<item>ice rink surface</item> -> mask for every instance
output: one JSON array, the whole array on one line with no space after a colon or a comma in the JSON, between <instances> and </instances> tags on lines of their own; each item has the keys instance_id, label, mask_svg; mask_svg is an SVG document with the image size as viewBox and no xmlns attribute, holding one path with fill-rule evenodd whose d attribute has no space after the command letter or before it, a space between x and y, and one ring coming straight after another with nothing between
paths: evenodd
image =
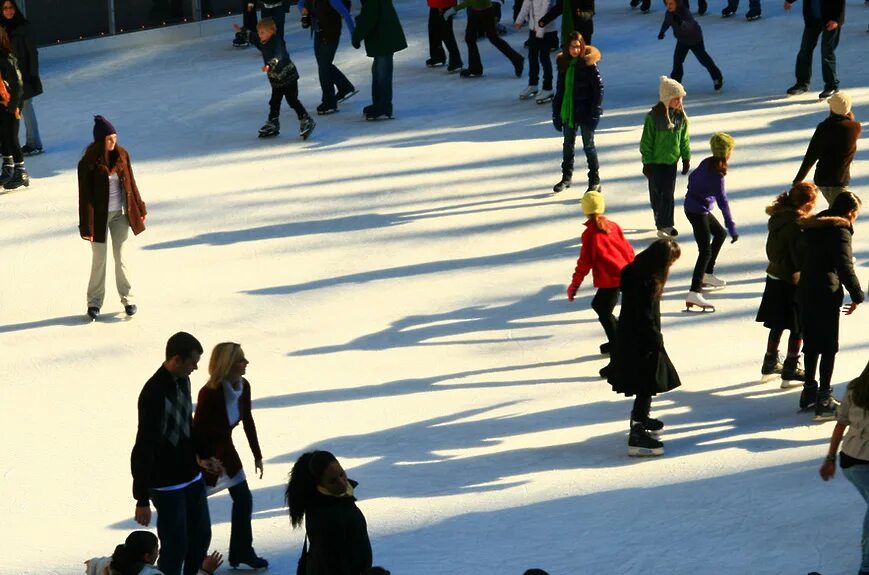
<instances>
[{"instance_id":1,"label":"ice rink surface","mask_svg":"<svg viewBox=\"0 0 869 575\"><path fill-rule=\"evenodd\" d=\"M719 310L713 315L682 313L696 251L681 205L687 177L678 177L676 225L682 232L683 257L673 268L662 306L663 335L684 387L653 401L652 414L666 421L666 456L649 461L626 457L629 402L597 376L603 332L590 308L590 276L572 304L565 298L584 221L577 201L585 188L584 159L578 147L576 186L556 196L549 192L560 175L561 139L550 124L551 108L516 98L528 80L514 78L510 63L483 41L484 79L465 80L425 66L427 6L405 0L397 4L410 46L395 57L394 121L364 122L360 109L370 102L370 59L350 46L346 30L336 62L361 91L336 114L322 118L308 142L297 139L294 113L284 106L282 135L265 141L255 137L267 114L268 87L257 51L232 49L229 18L224 35L68 58L43 55L44 95L35 100L47 153L26 160L33 180L29 190L0 195L0 357L0 487L0 574L81 574L85 558L109 554L134 526L129 465L139 390L160 364L166 339L177 330L191 331L207 349L193 382L193 394L205 383L208 353L217 342L233 340L244 346L266 472L259 481L242 432L235 433L254 495L254 545L278 573L294 572L303 534L290 529L282 494L291 463L312 447L333 450L359 485L357 494L369 524L376 561L398 575L516 575L537 566L556 574L844 574L858 571L864 502L841 475L826 485L817 474L832 427L797 413L798 391L758 382L767 331L753 321L764 283L765 206L792 181L814 128L829 112L814 96L821 88L818 52L811 93L786 99L803 24L799 4L787 15L777 3L765 3L763 20L721 19L719 2L701 19L709 52L725 74L725 90L717 95L707 74L689 54L684 85L696 166L707 154L710 133L726 129L737 141L726 184L741 240L724 246L716 273L730 284L709 297ZM670 71L674 39L656 40L664 7L642 16L625 2L599 2L593 44L601 49L606 109L596 136L609 217L621 225L637 252L653 240L653 221L637 149L644 115L656 101L658 77ZM148 211L147 230L127 245L139 314L126 321L109 272L104 316L94 325L83 320L91 249L78 237L76 164L90 137L94 113L110 118L128 152ZM852 93L857 119L869 117L866 55L869 8L850 0L838 54L842 87ZM842 320L835 393L861 371L867 359L866 308ZM310 38L294 8L288 20L287 44L301 74L301 101L313 113L320 95ZM228 549L230 500L225 492L210 499L214 549ZM858 219L854 241L858 273L866 288L869 224ZM867 190L869 157L864 139L852 169L854 192ZM527 33L511 30L507 41L519 49ZM455 27L464 57L464 17Z\"/></svg>"}]
</instances>

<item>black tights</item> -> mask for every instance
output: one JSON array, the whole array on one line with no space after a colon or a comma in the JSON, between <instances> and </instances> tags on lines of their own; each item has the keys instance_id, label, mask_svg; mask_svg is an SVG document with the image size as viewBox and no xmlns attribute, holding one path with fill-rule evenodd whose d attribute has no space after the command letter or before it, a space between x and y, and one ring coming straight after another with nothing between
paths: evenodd
<instances>
[{"instance_id":1,"label":"black tights","mask_svg":"<svg viewBox=\"0 0 869 575\"><path fill-rule=\"evenodd\" d=\"M636 394L631 415L631 419L634 421L643 421L649 418L652 395L648 395Z\"/></svg>"},{"instance_id":2,"label":"black tights","mask_svg":"<svg viewBox=\"0 0 869 575\"><path fill-rule=\"evenodd\" d=\"M797 331L790 331L788 342L787 356L794 357L799 354L802 344L801 334ZM768 340L767 352L777 354L784 329L779 328L770 329Z\"/></svg>"},{"instance_id":3,"label":"black tights","mask_svg":"<svg viewBox=\"0 0 869 575\"><path fill-rule=\"evenodd\" d=\"M591 302L591 306L597 315L600 322L606 334L608 342L612 344L615 340L617 328L617 320L613 314L613 311L618 301L619 293L619 288L598 288L596 293Z\"/></svg>"},{"instance_id":4,"label":"black tights","mask_svg":"<svg viewBox=\"0 0 869 575\"><path fill-rule=\"evenodd\" d=\"M823 392L831 390L831 383L835 362L836 353L827 353L821 354L804 352L805 372L805 382L815 381L816 371L819 377L819 390Z\"/></svg>"}]
</instances>

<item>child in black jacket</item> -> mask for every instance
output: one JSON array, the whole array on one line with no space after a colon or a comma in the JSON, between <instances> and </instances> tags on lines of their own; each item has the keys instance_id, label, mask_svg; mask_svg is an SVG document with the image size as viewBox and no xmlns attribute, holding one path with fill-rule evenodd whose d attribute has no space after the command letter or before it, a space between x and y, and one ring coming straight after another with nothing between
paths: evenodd
<instances>
[{"instance_id":1,"label":"child in black jacket","mask_svg":"<svg viewBox=\"0 0 869 575\"><path fill-rule=\"evenodd\" d=\"M540 20L538 25L542 28L558 17L562 16L562 38L565 48L568 44L571 31L578 31L582 36L587 46L592 43L592 36L594 28L593 19L595 12L595 0L556 0L555 4ZM571 14L571 19L565 19L567 14Z\"/></svg>"},{"instance_id":2,"label":"child in black jacket","mask_svg":"<svg viewBox=\"0 0 869 575\"><path fill-rule=\"evenodd\" d=\"M701 28L691 14L688 4L685 0L666 0L667 10L658 36L658 40L663 40L668 29L672 27L674 36L677 41L673 58L673 67L670 77L678 82L682 82L684 61L689 51L693 52L700 63L706 68L712 79L715 91L721 90L723 83L723 76L711 57L706 51Z\"/></svg>"},{"instance_id":3,"label":"child in black jacket","mask_svg":"<svg viewBox=\"0 0 869 575\"><path fill-rule=\"evenodd\" d=\"M300 122L299 135L305 140L313 130L316 124L298 99L298 72L287 52L283 39L276 34L277 28L275 22L270 18L264 18L257 23L257 37L252 39L257 48L261 51L264 63L262 70L267 74L272 90L269 106L270 110L267 122L259 131L259 137L269 137L278 135L280 130L279 120L281 101L284 97L290 106L295 111Z\"/></svg>"}]
</instances>

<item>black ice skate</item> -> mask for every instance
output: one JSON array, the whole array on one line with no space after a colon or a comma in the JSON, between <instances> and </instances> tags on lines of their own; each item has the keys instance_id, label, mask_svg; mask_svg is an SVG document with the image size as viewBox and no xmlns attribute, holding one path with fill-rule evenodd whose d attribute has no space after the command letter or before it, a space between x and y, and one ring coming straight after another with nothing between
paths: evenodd
<instances>
[{"instance_id":1,"label":"black ice skate","mask_svg":"<svg viewBox=\"0 0 869 575\"><path fill-rule=\"evenodd\" d=\"M245 48L249 46L249 32L243 28L237 32L232 43L233 47L238 48Z\"/></svg>"},{"instance_id":2,"label":"black ice skate","mask_svg":"<svg viewBox=\"0 0 869 575\"><path fill-rule=\"evenodd\" d=\"M91 321L95 321L99 318L100 312L100 308L96 307L88 307L87 310L86 314L90 319Z\"/></svg>"},{"instance_id":3,"label":"black ice skate","mask_svg":"<svg viewBox=\"0 0 869 575\"><path fill-rule=\"evenodd\" d=\"M808 91L808 86L803 84L798 83L787 89L787 94L790 96L795 96L803 94Z\"/></svg>"},{"instance_id":4,"label":"black ice skate","mask_svg":"<svg viewBox=\"0 0 869 575\"><path fill-rule=\"evenodd\" d=\"M571 188L571 177L564 176L560 181L553 186L553 192L558 193L562 191L567 188Z\"/></svg>"},{"instance_id":5,"label":"black ice skate","mask_svg":"<svg viewBox=\"0 0 869 575\"><path fill-rule=\"evenodd\" d=\"M280 123L278 118L269 119L259 130L259 137L264 138L277 136L280 132Z\"/></svg>"},{"instance_id":6,"label":"black ice skate","mask_svg":"<svg viewBox=\"0 0 869 575\"><path fill-rule=\"evenodd\" d=\"M815 415L814 420L819 422L824 421L829 421L835 419L836 415L836 410L839 404L838 400L833 397L828 389L825 393L819 392L817 401L814 409Z\"/></svg>"},{"instance_id":7,"label":"black ice skate","mask_svg":"<svg viewBox=\"0 0 869 575\"><path fill-rule=\"evenodd\" d=\"M757 20L761 18L761 12L758 10L753 9L749 9L745 16L747 21L753 21Z\"/></svg>"},{"instance_id":8,"label":"black ice skate","mask_svg":"<svg viewBox=\"0 0 869 575\"><path fill-rule=\"evenodd\" d=\"M631 428L628 441L628 456L656 456L664 454L664 447L663 443L653 437L646 431L641 423L635 423Z\"/></svg>"},{"instance_id":9,"label":"black ice skate","mask_svg":"<svg viewBox=\"0 0 869 575\"><path fill-rule=\"evenodd\" d=\"M313 131L316 125L315 121L308 115L301 119L300 122L299 134L302 139L306 140Z\"/></svg>"},{"instance_id":10,"label":"black ice skate","mask_svg":"<svg viewBox=\"0 0 869 575\"><path fill-rule=\"evenodd\" d=\"M779 354L776 352L767 352L764 356L761 371L762 376L761 381L767 381L777 374L781 374L783 367Z\"/></svg>"},{"instance_id":11,"label":"black ice skate","mask_svg":"<svg viewBox=\"0 0 869 575\"><path fill-rule=\"evenodd\" d=\"M736 11L732 7L728 6L723 9L721 13L723 18L728 18L734 15Z\"/></svg>"},{"instance_id":12,"label":"black ice skate","mask_svg":"<svg viewBox=\"0 0 869 575\"><path fill-rule=\"evenodd\" d=\"M3 185L3 190L15 190L24 187L28 187L30 183L30 178L23 165L15 165L12 177Z\"/></svg>"},{"instance_id":13,"label":"black ice skate","mask_svg":"<svg viewBox=\"0 0 869 575\"><path fill-rule=\"evenodd\" d=\"M783 389L796 386L802 384L805 380L805 375L804 371L799 365L799 356L792 357L787 357L782 366L781 374L782 382L781 386Z\"/></svg>"},{"instance_id":14,"label":"black ice skate","mask_svg":"<svg viewBox=\"0 0 869 575\"><path fill-rule=\"evenodd\" d=\"M800 411L806 411L815 407L817 402L818 390L818 385L817 381L808 381L803 384L803 389L800 396L799 403L799 407Z\"/></svg>"},{"instance_id":15,"label":"black ice skate","mask_svg":"<svg viewBox=\"0 0 869 575\"><path fill-rule=\"evenodd\" d=\"M646 432L655 439L659 439L664 427L664 423L661 421L647 416L644 420L635 420L631 419L630 424L632 430L635 425L641 425Z\"/></svg>"},{"instance_id":16,"label":"black ice skate","mask_svg":"<svg viewBox=\"0 0 869 575\"><path fill-rule=\"evenodd\" d=\"M818 98L820 100L825 100L831 97L831 96L839 91L837 88L826 88L821 92L819 93Z\"/></svg>"}]
</instances>

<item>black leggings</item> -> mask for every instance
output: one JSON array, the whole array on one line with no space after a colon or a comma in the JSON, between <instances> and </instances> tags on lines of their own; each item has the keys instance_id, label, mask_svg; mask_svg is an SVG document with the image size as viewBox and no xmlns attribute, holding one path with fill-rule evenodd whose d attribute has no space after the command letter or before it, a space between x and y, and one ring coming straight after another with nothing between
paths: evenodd
<instances>
[{"instance_id":1,"label":"black leggings","mask_svg":"<svg viewBox=\"0 0 869 575\"><path fill-rule=\"evenodd\" d=\"M619 288L598 288L596 293L591 302L591 306L597 315L600 322L606 334L608 340L611 344L615 341L617 328L617 320L613 314L613 311L618 301L619 295Z\"/></svg>"},{"instance_id":2,"label":"black leggings","mask_svg":"<svg viewBox=\"0 0 869 575\"><path fill-rule=\"evenodd\" d=\"M698 256L693 273L690 291L700 292L702 286L703 274L713 274L717 258L727 236L727 232L712 214L692 214L686 212L686 216L692 226L695 240L698 246Z\"/></svg>"},{"instance_id":3,"label":"black leggings","mask_svg":"<svg viewBox=\"0 0 869 575\"><path fill-rule=\"evenodd\" d=\"M807 383L815 380L816 372L819 374L819 390L822 392L829 392L831 388L831 381L834 369L836 353L827 353L821 354L804 352L805 372L805 380Z\"/></svg>"},{"instance_id":4,"label":"black leggings","mask_svg":"<svg viewBox=\"0 0 869 575\"><path fill-rule=\"evenodd\" d=\"M483 68L477 43L477 31L482 31L490 42L495 47L514 64L524 59L522 55L513 50L508 43L497 34L495 9L490 7L479 11L468 9L468 15L465 38L468 50L468 71L477 74L482 74Z\"/></svg>"},{"instance_id":5,"label":"black leggings","mask_svg":"<svg viewBox=\"0 0 869 575\"><path fill-rule=\"evenodd\" d=\"M644 421L649 418L652 395L636 394L631 415L631 419L634 421Z\"/></svg>"},{"instance_id":6,"label":"black leggings","mask_svg":"<svg viewBox=\"0 0 869 575\"><path fill-rule=\"evenodd\" d=\"M279 117L280 113L281 101L285 98L290 107L296 112L297 116L300 120L308 115L306 110L298 99L298 85L297 81L291 81L288 85L281 87L272 85L272 94L269 103L270 112L269 119L275 119Z\"/></svg>"},{"instance_id":7,"label":"black leggings","mask_svg":"<svg viewBox=\"0 0 869 575\"><path fill-rule=\"evenodd\" d=\"M4 109L0 108L0 148L4 157L12 157L15 163L19 163L23 162L23 155L19 143L18 135L19 131L19 121L14 115L9 113Z\"/></svg>"}]
</instances>

